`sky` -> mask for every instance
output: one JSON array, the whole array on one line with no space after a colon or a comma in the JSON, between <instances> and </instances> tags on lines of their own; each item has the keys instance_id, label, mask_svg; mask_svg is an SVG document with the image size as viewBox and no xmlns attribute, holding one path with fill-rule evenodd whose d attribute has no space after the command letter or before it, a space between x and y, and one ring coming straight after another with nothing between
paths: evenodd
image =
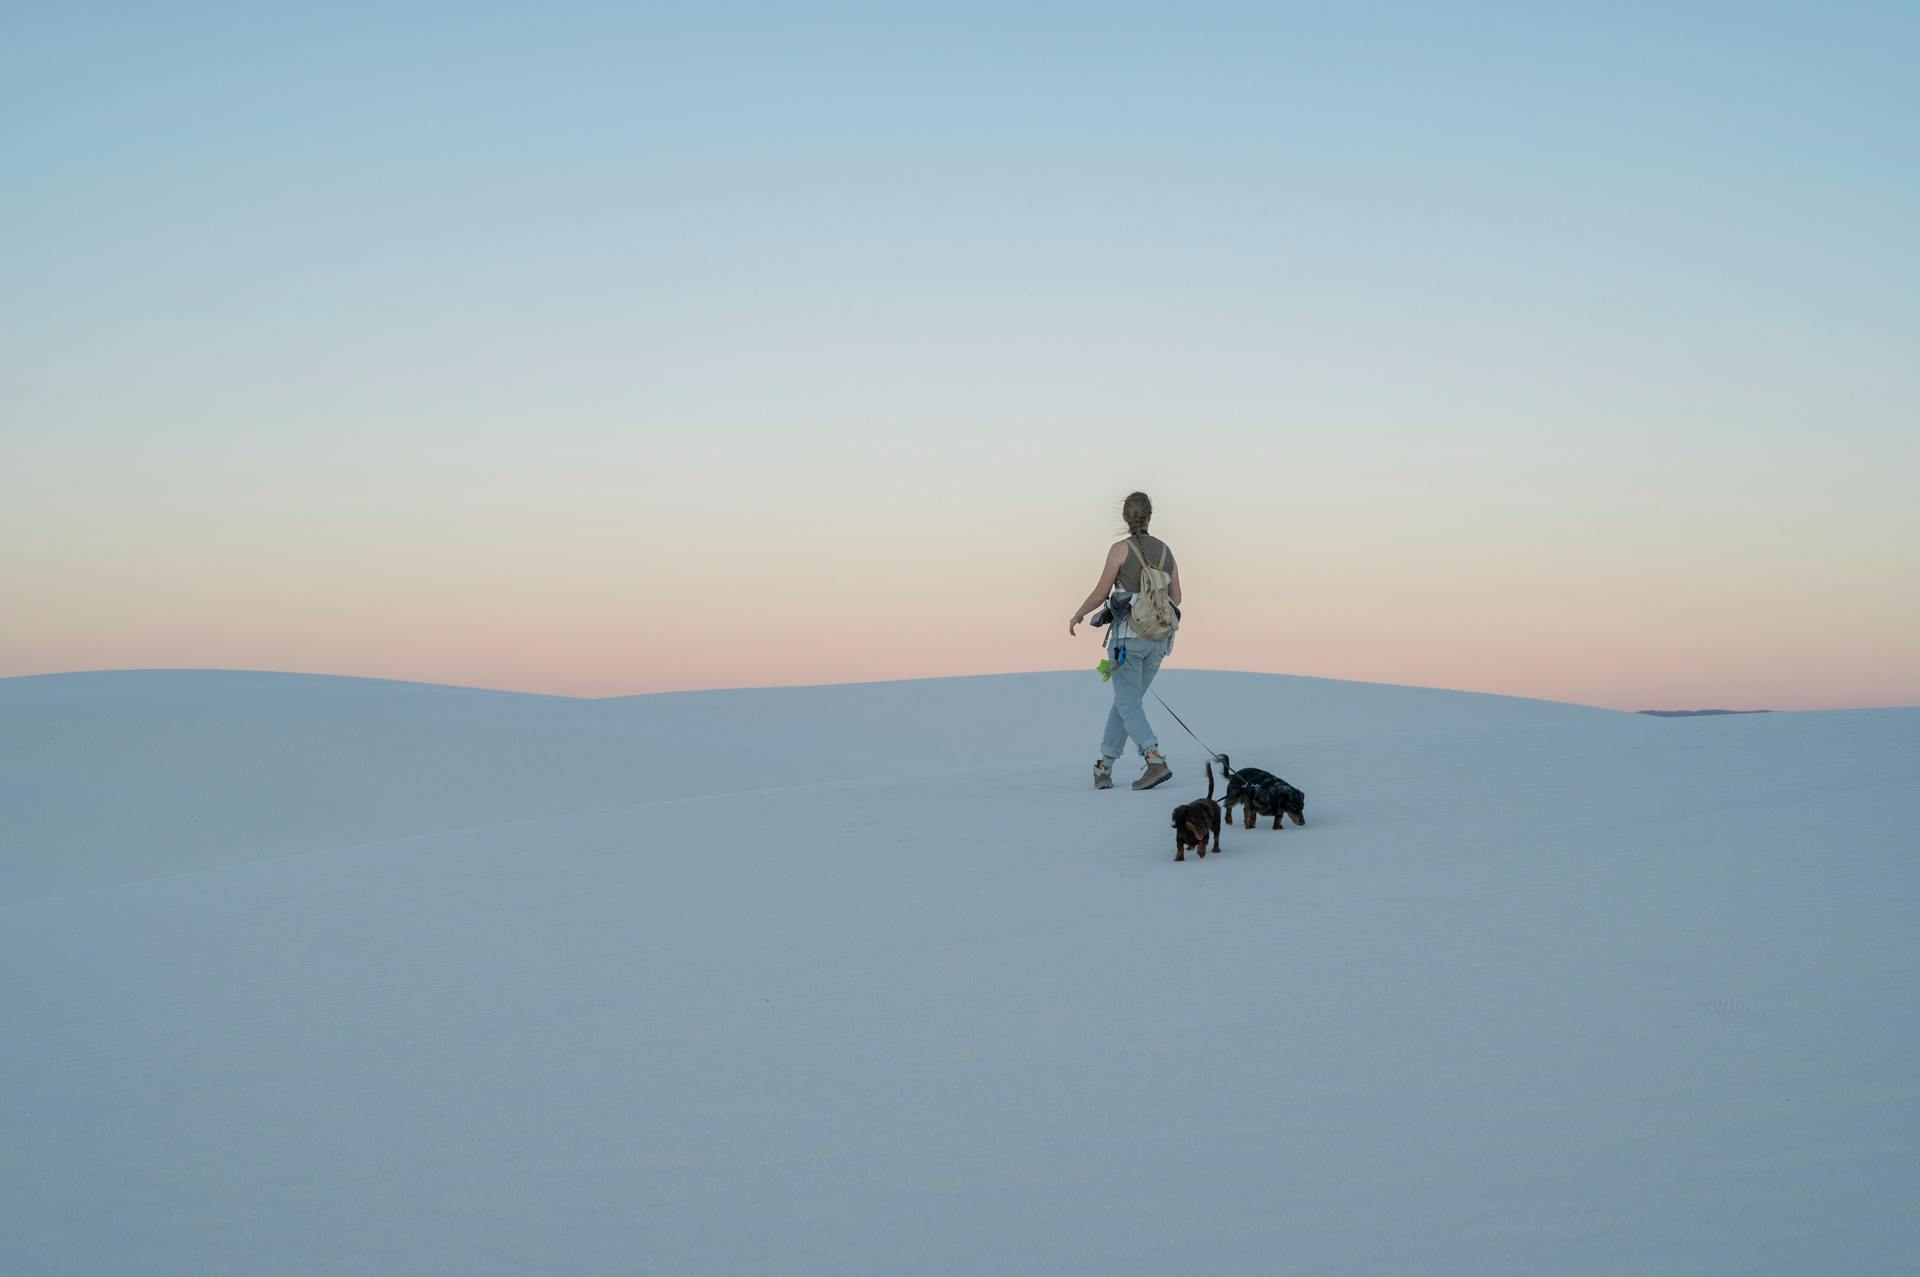
<instances>
[{"instance_id":1,"label":"sky","mask_svg":"<svg viewBox=\"0 0 1920 1277\"><path fill-rule=\"evenodd\" d=\"M1105 5L360 6L6 7L0 43L0 677L83 669L197 667L297 670L584 695L1089 667L1098 641L1066 634L1135 488L1151 493L1187 593L1175 664L1471 689L1636 709L1920 705L1920 174L1920 12L1911 5Z\"/></svg>"}]
</instances>

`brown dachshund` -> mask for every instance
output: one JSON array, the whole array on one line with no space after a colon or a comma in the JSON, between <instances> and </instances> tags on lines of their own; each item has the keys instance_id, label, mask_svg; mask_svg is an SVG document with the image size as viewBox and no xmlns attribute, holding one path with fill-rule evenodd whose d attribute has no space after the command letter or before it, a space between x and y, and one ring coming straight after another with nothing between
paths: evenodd
<instances>
[{"instance_id":1,"label":"brown dachshund","mask_svg":"<svg viewBox=\"0 0 1920 1277\"><path fill-rule=\"evenodd\" d=\"M1176 835L1176 861L1183 861L1186 848L1193 845L1201 859L1207 855L1209 834L1212 841L1212 850L1217 853L1221 851L1222 816L1220 806L1213 800L1214 778L1210 761L1206 765L1208 788L1207 797L1173 808L1172 825Z\"/></svg>"}]
</instances>

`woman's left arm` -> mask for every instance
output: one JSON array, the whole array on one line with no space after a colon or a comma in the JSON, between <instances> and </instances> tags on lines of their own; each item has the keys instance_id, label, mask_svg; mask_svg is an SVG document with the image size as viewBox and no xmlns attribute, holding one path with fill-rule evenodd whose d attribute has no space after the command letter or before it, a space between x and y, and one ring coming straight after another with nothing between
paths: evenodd
<instances>
[{"instance_id":1,"label":"woman's left arm","mask_svg":"<svg viewBox=\"0 0 1920 1277\"><path fill-rule=\"evenodd\" d=\"M1171 602L1177 607L1181 606L1182 598L1181 585L1177 560L1170 574L1169 588L1168 592Z\"/></svg>"},{"instance_id":2,"label":"woman's left arm","mask_svg":"<svg viewBox=\"0 0 1920 1277\"><path fill-rule=\"evenodd\" d=\"M1127 554L1126 544L1122 542L1114 545L1110 550L1102 569L1101 578L1071 619L1069 632L1072 636L1086 616L1108 596L1118 572Z\"/></svg>"}]
</instances>

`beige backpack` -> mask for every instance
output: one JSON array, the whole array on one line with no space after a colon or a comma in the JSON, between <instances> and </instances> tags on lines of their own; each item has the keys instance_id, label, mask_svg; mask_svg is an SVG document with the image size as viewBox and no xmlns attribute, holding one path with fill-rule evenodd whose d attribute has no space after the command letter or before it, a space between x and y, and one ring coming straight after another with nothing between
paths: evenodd
<instances>
[{"instance_id":1,"label":"beige backpack","mask_svg":"<svg viewBox=\"0 0 1920 1277\"><path fill-rule=\"evenodd\" d=\"M1149 565L1135 542L1129 539L1129 549L1140 562L1141 586L1132 603L1126 622L1134 633L1145 639L1159 639L1170 635L1176 625L1176 617L1168 592L1171 577L1164 569L1167 553L1163 546L1159 566Z\"/></svg>"}]
</instances>

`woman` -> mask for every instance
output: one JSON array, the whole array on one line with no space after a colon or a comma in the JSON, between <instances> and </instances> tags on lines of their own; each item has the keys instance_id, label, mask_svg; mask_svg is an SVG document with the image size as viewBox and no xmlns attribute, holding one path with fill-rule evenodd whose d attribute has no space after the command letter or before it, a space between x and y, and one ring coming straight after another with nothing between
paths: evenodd
<instances>
[{"instance_id":1,"label":"woman","mask_svg":"<svg viewBox=\"0 0 1920 1277\"><path fill-rule=\"evenodd\" d=\"M1131 736L1145 758L1145 771L1132 784L1133 790L1149 789L1171 778L1171 771L1157 747L1157 738L1145 715L1142 699L1172 644L1173 632L1160 639L1144 639L1132 633L1124 618L1111 623L1107 641L1109 658L1119 661L1112 670L1113 701L1094 774L1095 789L1112 788L1112 766ZM1121 509L1130 535L1110 548L1097 584L1070 621L1070 636L1094 608L1104 602L1130 601L1140 589L1142 562L1169 572L1168 595L1177 609L1182 597L1178 566L1168 545L1148 533L1153 504L1145 493L1135 492L1126 498ZM1124 647L1124 659L1116 654Z\"/></svg>"}]
</instances>

